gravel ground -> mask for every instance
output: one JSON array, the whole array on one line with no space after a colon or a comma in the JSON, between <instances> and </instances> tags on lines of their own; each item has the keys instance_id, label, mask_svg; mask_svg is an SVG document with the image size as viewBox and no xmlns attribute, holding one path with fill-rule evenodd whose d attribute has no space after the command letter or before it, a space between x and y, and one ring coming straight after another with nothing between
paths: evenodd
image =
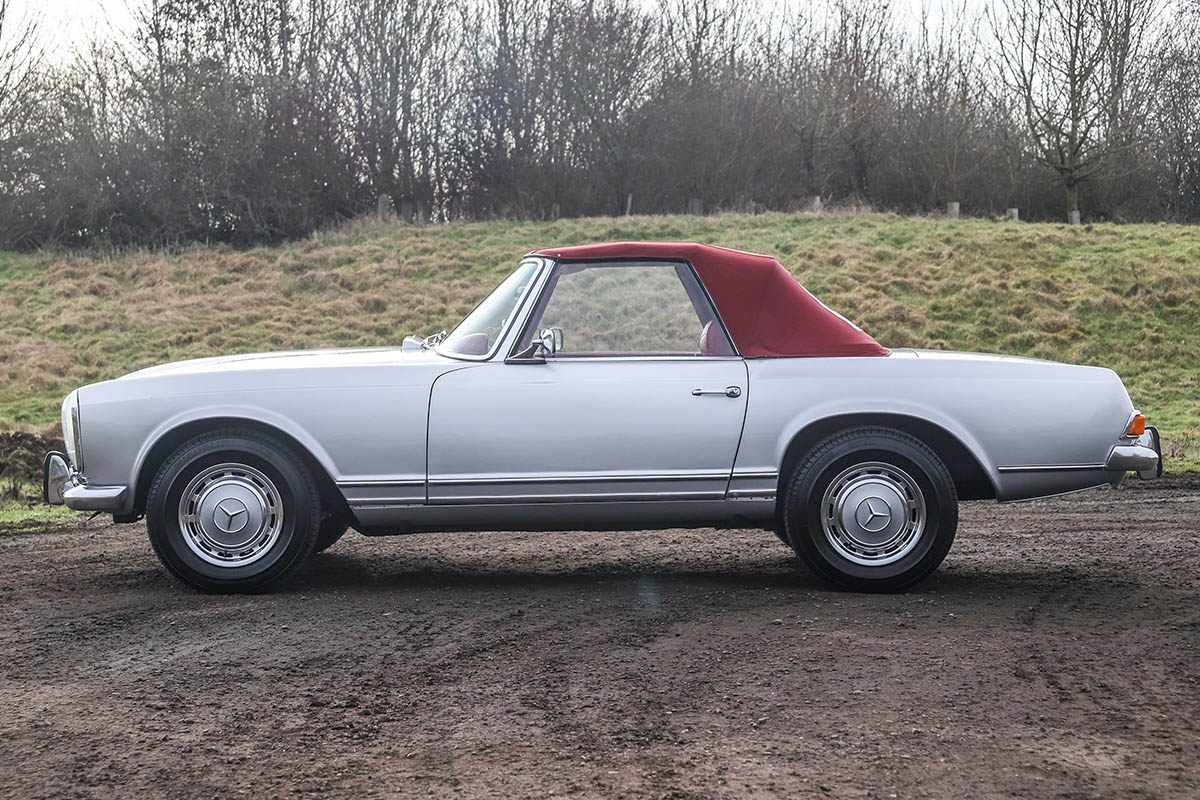
<instances>
[{"instance_id":1,"label":"gravel ground","mask_svg":"<svg viewBox=\"0 0 1200 800\"><path fill-rule=\"evenodd\" d=\"M351 534L277 594L251 597L205 596L174 584L158 566L141 527L87 522L65 528L0 532L0 797L353 795L656 797L1195 797L1200 795L1200 482L1174 482L1019 505L966 504L957 542L939 574L901 596L865 596L829 591L800 569L771 533L704 530L609 534L460 534L371 539Z\"/></svg>"}]
</instances>

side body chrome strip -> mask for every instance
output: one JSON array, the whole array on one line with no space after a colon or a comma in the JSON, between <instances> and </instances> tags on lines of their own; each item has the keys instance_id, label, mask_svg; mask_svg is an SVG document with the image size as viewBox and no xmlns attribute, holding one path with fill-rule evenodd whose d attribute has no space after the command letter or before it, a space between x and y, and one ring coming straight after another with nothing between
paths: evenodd
<instances>
[{"instance_id":1,"label":"side body chrome strip","mask_svg":"<svg viewBox=\"0 0 1200 800\"><path fill-rule=\"evenodd\" d=\"M1002 473L1025 472L1048 472L1102 470L1106 469L1106 464L1053 464L1049 465L1016 465L998 466L997 470Z\"/></svg>"},{"instance_id":2,"label":"side body chrome strip","mask_svg":"<svg viewBox=\"0 0 1200 800\"><path fill-rule=\"evenodd\" d=\"M558 475L546 476L439 478L429 480L429 484L435 486L508 485L541 484L562 484L596 482L627 482L723 480L728 476L725 472L708 473L664 474L626 474L622 475L604 474Z\"/></svg>"}]
</instances>

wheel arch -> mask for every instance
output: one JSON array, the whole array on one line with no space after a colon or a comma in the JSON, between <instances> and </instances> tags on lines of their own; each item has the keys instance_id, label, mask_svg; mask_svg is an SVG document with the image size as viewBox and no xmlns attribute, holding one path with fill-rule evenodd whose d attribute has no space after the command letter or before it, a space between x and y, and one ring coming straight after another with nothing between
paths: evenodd
<instances>
[{"instance_id":1,"label":"wheel arch","mask_svg":"<svg viewBox=\"0 0 1200 800\"><path fill-rule=\"evenodd\" d=\"M141 459L136 476L134 498L135 513L144 513L147 496L155 475L173 452L186 442L200 435L219 430L256 432L277 439L291 449L306 465L318 487L322 508L344 516L349 521L354 520L348 505L325 464L315 456L311 449L291 433L276 425L248 417L223 415L192 419L181 422L158 435Z\"/></svg>"},{"instance_id":2,"label":"wheel arch","mask_svg":"<svg viewBox=\"0 0 1200 800\"><path fill-rule=\"evenodd\" d=\"M821 418L808 423L793 436L785 449L780 468L776 495L778 507L784 500L790 475L804 455L820 442L845 431L863 427L886 427L905 433L923 442L939 456L952 476L959 499L964 500L995 499L998 495L998 488L994 479L978 456L956 435L937 423L912 415L882 412L844 414Z\"/></svg>"}]
</instances>

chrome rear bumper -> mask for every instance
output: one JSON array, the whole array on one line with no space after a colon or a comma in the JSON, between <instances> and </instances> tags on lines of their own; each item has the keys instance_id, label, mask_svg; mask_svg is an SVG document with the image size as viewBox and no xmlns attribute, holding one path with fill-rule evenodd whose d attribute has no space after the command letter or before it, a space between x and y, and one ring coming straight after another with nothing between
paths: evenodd
<instances>
[{"instance_id":1,"label":"chrome rear bumper","mask_svg":"<svg viewBox=\"0 0 1200 800\"><path fill-rule=\"evenodd\" d=\"M1132 471L1137 473L1140 478L1147 479L1158 478L1162 473L1161 442L1157 428L1148 425L1145 431L1133 444L1114 446L1106 462L1105 469L1110 471L1125 472Z\"/></svg>"},{"instance_id":2,"label":"chrome rear bumper","mask_svg":"<svg viewBox=\"0 0 1200 800\"><path fill-rule=\"evenodd\" d=\"M119 512L123 508L127 487L119 486L92 487L83 482L72 470L66 455L58 452L49 452L45 458L43 468L43 498L46 503L53 505L65 505L73 510L86 511L104 511Z\"/></svg>"}]
</instances>

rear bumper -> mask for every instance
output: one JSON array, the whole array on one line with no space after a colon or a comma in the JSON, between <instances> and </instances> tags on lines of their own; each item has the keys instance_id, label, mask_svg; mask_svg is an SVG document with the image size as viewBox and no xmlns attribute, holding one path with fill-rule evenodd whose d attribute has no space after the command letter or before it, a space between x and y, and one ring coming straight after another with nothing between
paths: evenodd
<instances>
[{"instance_id":1,"label":"rear bumper","mask_svg":"<svg viewBox=\"0 0 1200 800\"><path fill-rule=\"evenodd\" d=\"M67 455L57 452L50 452L45 457L43 467L43 498L46 503L53 505L64 505L74 510L119 512L123 510L127 489L123 486L88 486L82 478L72 471Z\"/></svg>"},{"instance_id":2,"label":"rear bumper","mask_svg":"<svg viewBox=\"0 0 1200 800\"><path fill-rule=\"evenodd\" d=\"M1148 426L1143 434L1132 444L1115 446L1108 457L1105 467L1106 470L1118 472L1136 472L1141 479L1153 479L1162 475L1161 442L1157 428Z\"/></svg>"}]
</instances>

